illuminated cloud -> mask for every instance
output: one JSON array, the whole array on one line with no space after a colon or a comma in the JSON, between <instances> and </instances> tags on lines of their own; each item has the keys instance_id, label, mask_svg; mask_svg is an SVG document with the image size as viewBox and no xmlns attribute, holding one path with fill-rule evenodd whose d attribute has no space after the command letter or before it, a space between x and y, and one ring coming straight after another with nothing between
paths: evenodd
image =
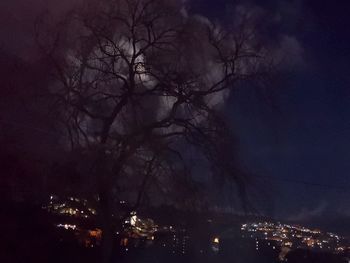
<instances>
[{"instance_id":1,"label":"illuminated cloud","mask_svg":"<svg viewBox=\"0 0 350 263\"><path fill-rule=\"evenodd\" d=\"M328 207L328 205L326 202L322 202L316 206L312 208L302 208L300 212L296 213L296 214L289 217L288 220L295 221L304 221L313 219L323 215Z\"/></svg>"}]
</instances>

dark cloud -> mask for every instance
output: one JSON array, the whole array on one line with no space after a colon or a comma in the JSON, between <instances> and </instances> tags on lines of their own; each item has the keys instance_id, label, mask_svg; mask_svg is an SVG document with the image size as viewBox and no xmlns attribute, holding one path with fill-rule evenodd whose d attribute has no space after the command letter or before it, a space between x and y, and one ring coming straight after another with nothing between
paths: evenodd
<instances>
[{"instance_id":1,"label":"dark cloud","mask_svg":"<svg viewBox=\"0 0 350 263\"><path fill-rule=\"evenodd\" d=\"M37 57L35 41L34 42L35 30L35 22L38 17L44 13L49 14L52 19L57 19L82 0L64 0L60 1L48 0L31 0L27 1L17 0L3 0L0 4L0 46L2 49L12 53L26 60L32 60Z\"/></svg>"},{"instance_id":2,"label":"dark cloud","mask_svg":"<svg viewBox=\"0 0 350 263\"><path fill-rule=\"evenodd\" d=\"M263 173L283 179L287 178L317 182L345 185L349 184L350 161L348 152L349 144L349 90L350 80L348 74L349 49L350 41L347 33L350 23L345 6L317 1L284 0L250 1L208 0L188 0L185 4L190 6L189 11L224 23L232 19L232 15L226 11L227 7L240 5L259 15L262 20L261 31L267 42L274 46L275 56L297 66L297 70L279 76L280 81L272 87L276 94L274 99L280 109L278 113L259 99L257 93L250 88L240 92L227 110L236 129L241 145L241 155L247 166L258 174ZM45 66L38 60L34 38L34 20L44 12L48 12L53 19L57 19L81 0L1 0L0 5L0 49L1 71L5 79L1 88L2 96L0 117L24 124L23 127L11 125L16 131L30 129L33 142L44 137L40 125L48 119L38 114L43 111L38 107L30 119L17 94L23 94L21 98L29 100L33 97L25 92L34 88L45 73ZM343 196L339 197L332 192L290 184L277 185L284 198L277 198L276 215L288 218L293 214L300 219L313 215L331 213L333 207L341 207L342 212L349 210L349 199ZM21 142L26 142L29 134L21 134ZM35 132L33 127L40 127Z\"/></svg>"}]
</instances>

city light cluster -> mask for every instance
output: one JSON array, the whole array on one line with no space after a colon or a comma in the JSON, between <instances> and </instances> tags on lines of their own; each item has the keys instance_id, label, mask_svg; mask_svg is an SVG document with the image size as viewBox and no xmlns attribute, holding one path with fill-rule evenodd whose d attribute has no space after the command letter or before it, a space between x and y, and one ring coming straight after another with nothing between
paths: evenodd
<instances>
[{"instance_id":1,"label":"city light cluster","mask_svg":"<svg viewBox=\"0 0 350 263\"><path fill-rule=\"evenodd\" d=\"M86 199L82 199L75 197L60 198L54 195L50 195L50 200L48 205L43 207L45 209L52 213L57 214L65 215L74 217L83 218L88 218L96 215L97 213L95 209L89 206L88 202Z\"/></svg>"},{"instance_id":2,"label":"city light cluster","mask_svg":"<svg viewBox=\"0 0 350 263\"><path fill-rule=\"evenodd\" d=\"M348 241L344 238L336 234L322 231L318 229L310 229L302 226L269 222L259 222L257 223L247 223L241 225L242 237L251 238L274 241L282 248L284 247L293 248L304 248L320 250L326 250L334 252L343 252L350 249Z\"/></svg>"}]
</instances>

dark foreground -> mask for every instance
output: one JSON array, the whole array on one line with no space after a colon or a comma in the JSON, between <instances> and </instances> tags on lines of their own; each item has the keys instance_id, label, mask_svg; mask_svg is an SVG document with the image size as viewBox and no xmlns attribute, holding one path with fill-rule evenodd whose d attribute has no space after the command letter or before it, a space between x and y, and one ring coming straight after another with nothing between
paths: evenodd
<instances>
[{"instance_id":1,"label":"dark foreground","mask_svg":"<svg viewBox=\"0 0 350 263\"><path fill-rule=\"evenodd\" d=\"M32 262L39 263L49 262L56 263L77 263L75 262L90 263L101 262L100 251L100 247L96 246L87 248L76 242L73 232L55 228L51 223L46 213L37 208L12 205L3 205L1 216L2 235L0 243L1 251L0 262L5 262L18 263L23 262L28 263ZM127 263L132 262L149 263L165 262L169 263L176 262L196 262L205 263L218 262L257 263L264 262L269 263L278 262L282 262L280 249L273 250L261 248L258 252L253 244L244 242L240 240L232 240L229 239L220 241L220 246L215 248L209 246L207 250L200 246L200 240L196 240L187 246L186 250L168 247L168 244L159 243L155 242L149 246L122 246L116 241L113 256L113 262L123 262ZM346 263L350 261L344 256L328 253L297 249L288 253L283 259L284 262L301 263Z\"/></svg>"}]
</instances>

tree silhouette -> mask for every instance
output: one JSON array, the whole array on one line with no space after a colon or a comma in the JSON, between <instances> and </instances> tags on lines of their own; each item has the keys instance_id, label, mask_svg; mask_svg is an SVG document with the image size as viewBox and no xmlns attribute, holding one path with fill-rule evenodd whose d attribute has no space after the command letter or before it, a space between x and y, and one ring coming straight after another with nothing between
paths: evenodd
<instances>
[{"instance_id":1,"label":"tree silhouette","mask_svg":"<svg viewBox=\"0 0 350 263\"><path fill-rule=\"evenodd\" d=\"M135 207L161 193L168 197L182 200L184 204L195 195L197 187L190 175L190 165L186 157L186 151L192 149L209 161L214 173L231 178L238 184L241 195L245 195L244 185L245 179L232 162L231 157L233 144L230 131L220 113L220 108L232 90L246 81L256 81L265 74L269 67L264 50L256 36L252 19L249 14L239 13L233 23L225 28L202 17L188 15L180 1L142 0L105 0L101 1L90 1L68 15L64 21L51 27L43 21L38 36L38 42L53 67L54 78L49 89L55 100L55 108L59 113L60 129L66 132L61 141L66 148L87 156L90 177L94 182L92 189L99 197L99 211L103 233L103 255L105 263L110 259L112 246L112 215L113 201L127 191Z\"/></svg>"}]
</instances>

